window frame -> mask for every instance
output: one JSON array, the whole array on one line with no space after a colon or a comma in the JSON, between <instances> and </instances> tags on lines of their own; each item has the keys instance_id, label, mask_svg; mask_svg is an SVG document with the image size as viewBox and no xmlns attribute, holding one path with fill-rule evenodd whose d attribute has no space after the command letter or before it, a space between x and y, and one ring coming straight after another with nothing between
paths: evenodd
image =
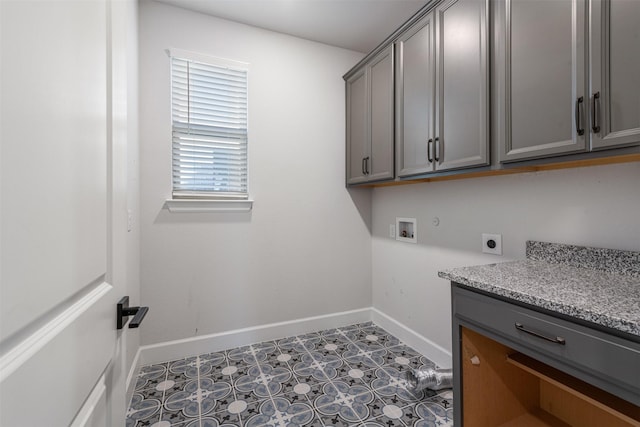
<instances>
[{"instance_id":1,"label":"window frame","mask_svg":"<svg viewBox=\"0 0 640 427\"><path fill-rule=\"evenodd\" d=\"M249 86L249 64L244 62L216 57L180 49L171 48L166 50L169 60L170 82L169 86L170 95L171 148L171 198L166 200L165 207L172 212L205 212L209 211L228 212L245 212L251 210L253 202L249 196L249 155L248 151L249 131L249 96L248 92ZM246 154L245 163L240 167L244 169L244 186L245 192L238 192L207 190L176 190L174 178L175 146L174 137L175 132L174 112L174 90L173 61L175 59L221 68L228 69L245 73L246 107L246 117L245 150Z\"/></svg>"}]
</instances>

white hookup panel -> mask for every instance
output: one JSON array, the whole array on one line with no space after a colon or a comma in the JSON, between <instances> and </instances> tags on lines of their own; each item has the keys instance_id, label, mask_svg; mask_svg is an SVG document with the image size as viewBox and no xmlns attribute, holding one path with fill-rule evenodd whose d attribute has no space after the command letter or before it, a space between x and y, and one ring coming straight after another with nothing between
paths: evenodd
<instances>
[{"instance_id":1,"label":"white hookup panel","mask_svg":"<svg viewBox=\"0 0 640 427\"><path fill-rule=\"evenodd\" d=\"M395 229L396 233L396 240L399 241L411 243L417 243L417 222L415 218L402 218L396 217L396 225Z\"/></svg>"}]
</instances>

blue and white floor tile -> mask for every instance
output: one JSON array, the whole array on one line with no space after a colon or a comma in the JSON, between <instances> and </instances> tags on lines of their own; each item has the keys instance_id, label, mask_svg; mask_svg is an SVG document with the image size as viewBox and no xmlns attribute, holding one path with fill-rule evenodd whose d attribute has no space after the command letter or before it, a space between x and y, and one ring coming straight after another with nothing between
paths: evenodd
<instances>
[{"instance_id":1,"label":"blue and white floor tile","mask_svg":"<svg viewBox=\"0 0 640 427\"><path fill-rule=\"evenodd\" d=\"M143 367L136 381L135 391L127 413L127 427L290 427L315 426L319 427L348 426L371 427L452 427L452 391L444 390L437 393L429 390L413 393L408 390L403 374L410 368L435 367L434 363L372 323L368 322L192 357Z\"/></svg>"}]
</instances>

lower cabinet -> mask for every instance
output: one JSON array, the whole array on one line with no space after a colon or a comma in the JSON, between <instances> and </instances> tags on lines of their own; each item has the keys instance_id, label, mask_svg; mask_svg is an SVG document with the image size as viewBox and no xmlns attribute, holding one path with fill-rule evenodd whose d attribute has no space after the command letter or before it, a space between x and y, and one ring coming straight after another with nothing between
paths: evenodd
<instances>
[{"instance_id":1,"label":"lower cabinet","mask_svg":"<svg viewBox=\"0 0 640 427\"><path fill-rule=\"evenodd\" d=\"M456 427L538 426L627 427L640 426L640 343L599 331L507 302L461 288L453 284L454 423Z\"/></svg>"},{"instance_id":2,"label":"lower cabinet","mask_svg":"<svg viewBox=\"0 0 640 427\"><path fill-rule=\"evenodd\" d=\"M461 346L463 356L461 360L462 382L462 425L456 421L454 425L478 427L514 427L533 426L628 427L640 425L640 408L628 402L528 356L472 330L463 327L461 331Z\"/></svg>"}]
</instances>

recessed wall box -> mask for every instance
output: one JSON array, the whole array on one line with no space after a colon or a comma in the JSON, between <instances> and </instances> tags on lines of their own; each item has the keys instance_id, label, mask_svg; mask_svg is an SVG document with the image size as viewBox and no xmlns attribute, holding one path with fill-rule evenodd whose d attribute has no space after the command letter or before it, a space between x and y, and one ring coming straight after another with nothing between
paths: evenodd
<instances>
[{"instance_id":1,"label":"recessed wall box","mask_svg":"<svg viewBox=\"0 0 640 427\"><path fill-rule=\"evenodd\" d=\"M417 223L415 218L396 218L396 240L406 242L413 243L417 243Z\"/></svg>"}]
</instances>

